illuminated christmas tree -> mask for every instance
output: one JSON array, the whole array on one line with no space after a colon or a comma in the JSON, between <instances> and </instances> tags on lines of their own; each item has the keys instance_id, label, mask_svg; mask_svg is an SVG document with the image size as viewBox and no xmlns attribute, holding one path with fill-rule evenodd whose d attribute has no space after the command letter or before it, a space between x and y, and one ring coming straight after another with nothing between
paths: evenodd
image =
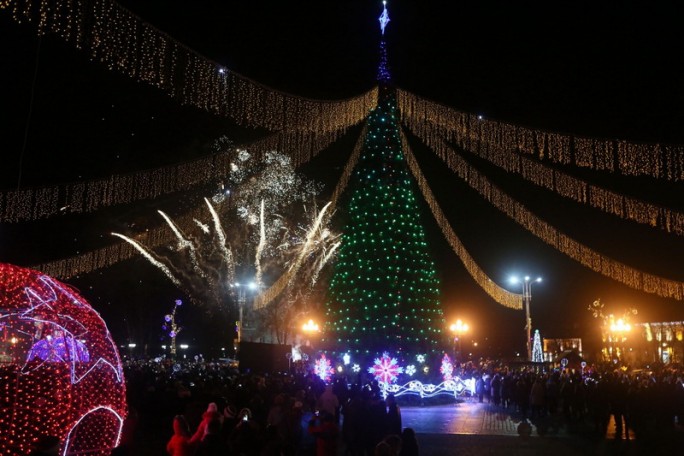
<instances>
[{"instance_id":1,"label":"illuminated christmas tree","mask_svg":"<svg viewBox=\"0 0 684 456\"><path fill-rule=\"evenodd\" d=\"M532 362L543 362L543 353L541 343L539 330L535 330L533 339Z\"/></svg>"},{"instance_id":2,"label":"illuminated christmas tree","mask_svg":"<svg viewBox=\"0 0 684 456\"><path fill-rule=\"evenodd\" d=\"M372 355L388 352L391 356L434 352L441 345L443 320L439 299L439 283L435 266L429 251L425 232L420 219L420 206L415 194L413 182L402 151L395 96L390 88L385 45L381 43L380 70L377 75L381 86L378 107L370 114L364 148L350 183L351 197L347 207L349 220L343 231L343 239L329 289L326 305L325 342L333 352L347 351Z\"/></svg>"}]
</instances>

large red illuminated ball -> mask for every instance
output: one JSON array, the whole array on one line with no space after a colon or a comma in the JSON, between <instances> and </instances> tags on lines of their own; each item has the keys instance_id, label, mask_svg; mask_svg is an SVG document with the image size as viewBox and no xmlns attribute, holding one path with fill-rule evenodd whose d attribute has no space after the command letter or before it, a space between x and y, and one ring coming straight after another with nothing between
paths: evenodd
<instances>
[{"instance_id":1,"label":"large red illuminated ball","mask_svg":"<svg viewBox=\"0 0 684 456\"><path fill-rule=\"evenodd\" d=\"M102 318L75 290L37 271L0 263L0 455L27 454L38 440L49 435L60 439L60 455L80 454L95 455L109 454L112 448L118 445L126 411L125 398L125 386L120 358L116 347Z\"/></svg>"}]
</instances>

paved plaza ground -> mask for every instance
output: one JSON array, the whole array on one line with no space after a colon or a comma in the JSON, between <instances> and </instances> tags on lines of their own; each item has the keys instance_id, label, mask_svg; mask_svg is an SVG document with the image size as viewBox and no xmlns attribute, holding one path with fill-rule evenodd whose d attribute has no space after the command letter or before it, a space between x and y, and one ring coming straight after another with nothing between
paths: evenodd
<instances>
[{"instance_id":1,"label":"paved plaza ground","mask_svg":"<svg viewBox=\"0 0 684 456\"><path fill-rule=\"evenodd\" d=\"M684 426L679 426L655 439L646 441L636 440L631 432L627 439L615 440L615 425L611 420L606 435L597 435L584 424L569 428L548 417L545 422L537 421L541 429L532 424L530 437L522 438L517 431L520 420L516 415L490 404L466 401L447 405L416 407L405 406L401 408L403 427L412 427L416 432L421 456L463 456L499 455L512 456L546 455L559 456L582 455L664 455L671 456L684 454ZM171 427L164 424L161 432L140 436L133 454L165 456L165 445L171 435ZM340 443L339 456L345 456L344 447ZM309 416L304 416L303 425L307 423Z\"/></svg>"},{"instance_id":2,"label":"paved plaza ground","mask_svg":"<svg viewBox=\"0 0 684 456\"><path fill-rule=\"evenodd\" d=\"M591 435L591 430L581 427L571 429L552 423L546 428L541 430L533 425L530 437L526 438L519 436L517 430L520 420L513 415L487 403L469 402L461 402L456 404L427 407L402 407L402 419L404 427L411 427L416 431L422 456L463 455L511 455L551 455L555 456L576 455L667 455L684 454L684 433L680 427L656 441L643 442L635 440L632 433L625 439L615 439L615 426L613 420L609 424L607 434L599 437Z\"/></svg>"}]
</instances>

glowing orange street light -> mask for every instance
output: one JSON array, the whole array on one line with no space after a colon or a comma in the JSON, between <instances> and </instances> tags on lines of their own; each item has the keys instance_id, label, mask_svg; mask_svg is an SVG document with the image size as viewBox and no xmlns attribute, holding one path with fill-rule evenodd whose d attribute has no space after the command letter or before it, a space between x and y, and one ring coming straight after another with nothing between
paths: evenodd
<instances>
[{"instance_id":1,"label":"glowing orange street light","mask_svg":"<svg viewBox=\"0 0 684 456\"><path fill-rule=\"evenodd\" d=\"M302 326L303 331L308 332L318 332L319 330L319 325L315 323L312 319L308 319L310 320Z\"/></svg>"},{"instance_id":2,"label":"glowing orange street light","mask_svg":"<svg viewBox=\"0 0 684 456\"><path fill-rule=\"evenodd\" d=\"M458 345L458 349L457 353L455 357L460 361L461 347L461 335L469 330L468 324L464 323L459 319L455 323L450 326L450 330L456 334L455 340Z\"/></svg>"},{"instance_id":3,"label":"glowing orange street light","mask_svg":"<svg viewBox=\"0 0 684 456\"><path fill-rule=\"evenodd\" d=\"M611 323L609 328L612 334L611 339L613 343L613 349L615 353L617 360L620 361L620 357L623 357L625 334L631 331L631 325L627 323L622 319L618 319L618 320Z\"/></svg>"}]
</instances>

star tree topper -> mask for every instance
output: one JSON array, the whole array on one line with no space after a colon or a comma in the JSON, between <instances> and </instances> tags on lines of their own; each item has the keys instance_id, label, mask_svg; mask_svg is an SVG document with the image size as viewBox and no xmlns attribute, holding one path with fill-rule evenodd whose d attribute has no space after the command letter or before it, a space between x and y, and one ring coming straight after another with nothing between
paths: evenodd
<instances>
[{"instance_id":1,"label":"star tree topper","mask_svg":"<svg viewBox=\"0 0 684 456\"><path fill-rule=\"evenodd\" d=\"M383 11L380 17L379 18L380 26L382 34L383 36L386 27L390 20L387 8L386 7L386 0L384 0L383 3Z\"/></svg>"}]
</instances>

